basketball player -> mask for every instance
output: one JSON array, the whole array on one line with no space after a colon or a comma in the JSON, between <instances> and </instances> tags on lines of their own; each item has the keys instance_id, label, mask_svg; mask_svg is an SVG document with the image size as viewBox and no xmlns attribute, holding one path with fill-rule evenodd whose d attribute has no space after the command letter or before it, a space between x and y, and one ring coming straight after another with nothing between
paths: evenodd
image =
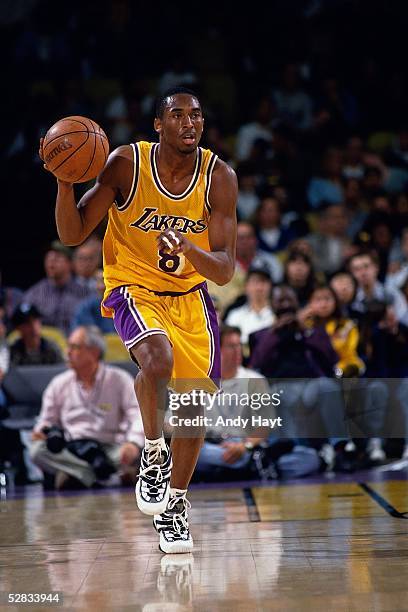
<instances>
[{"instance_id":1,"label":"basketball player","mask_svg":"<svg viewBox=\"0 0 408 612\"><path fill-rule=\"evenodd\" d=\"M113 317L116 330L140 369L135 381L135 390L141 409L146 439L136 491L137 504L141 511L154 516L154 524L160 535L160 549L166 553L184 553L192 550L193 542L189 530L187 512L190 505L186 498L187 488L196 464L203 436L173 437L170 449L164 440L162 427L168 386L185 392L200 388L214 393L220 374L220 354L216 314L206 288L205 278L222 286L233 276L235 261L237 181L234 171L210 151L199 147L204 121L201 106L194 93L184 88L176 88L166 93L158 102L154 127L159 136L159 143L142 142L118 147L110 156L94 187L85 194L77 205L72 184L57 180L56 221L60 238L65 245L80 245L108 213L108 224L103 244L105 293L101 308L104 316Z\"/></svg>"}]
</instances>

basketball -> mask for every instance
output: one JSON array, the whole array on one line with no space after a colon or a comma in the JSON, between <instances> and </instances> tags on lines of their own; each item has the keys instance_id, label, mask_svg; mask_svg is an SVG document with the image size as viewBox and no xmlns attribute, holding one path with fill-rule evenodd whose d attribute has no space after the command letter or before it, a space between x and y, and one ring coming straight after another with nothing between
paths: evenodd
<instances>
[{"instance_id":1,"label":"basketball","mask_svg":"<svg viewBox=\"0 0 408 612\"><path fill-rule=\"evenodd\" d=\"M48 131L43 142L43 151L44 161L48 169L59 179L72 183L82 183L93 179L100 173L106 162L109 152L109 143L106 135L100 126L91 119L80 116L70 116L57 121Z\"/></svg>"}]
</instances>

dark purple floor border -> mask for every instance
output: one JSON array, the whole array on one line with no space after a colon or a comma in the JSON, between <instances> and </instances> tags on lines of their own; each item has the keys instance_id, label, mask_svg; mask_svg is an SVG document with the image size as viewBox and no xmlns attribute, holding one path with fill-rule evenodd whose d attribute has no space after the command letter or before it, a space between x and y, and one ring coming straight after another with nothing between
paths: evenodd
<instances>
[{"instance_id":1,"label":"dark purple floor border","mask_svg":"<svg viewBox=\"0 0 408 612\"><path fill-rule=\"evenodd\" d=\"M356 472L352 474L328 473L321 474L304 478L285 480L269 481L263 482L259 480L247 481L234 481L215 483L195 483L190 486L191 490L231 489L236 488L267 487L276 487L282 485L287 485L291 486L336 483L384 482L393 480L404 481L408 481L408 467L397 471L381 471L374 469ZM122 493L128 493L133 496L133 489L129 487L121 487L60 492L52 491L43 491L41 484L36 485L15 487L14 492L13 490L7 491L6 499L10 500L37 497L49 497L62 496L66 497L93 496Z\"/></svg>"}]
</instances>

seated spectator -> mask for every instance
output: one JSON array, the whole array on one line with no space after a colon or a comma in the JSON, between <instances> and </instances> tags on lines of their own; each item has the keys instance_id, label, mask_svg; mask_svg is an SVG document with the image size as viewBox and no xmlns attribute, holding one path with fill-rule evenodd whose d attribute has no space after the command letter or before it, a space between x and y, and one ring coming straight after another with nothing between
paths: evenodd
<instances>
[{"instance_id":1,"label":"seated spectator","mask_svg":"<svg viewBox=\"0 0 408 612\"><path fill-rule=\"evenodd\" d=\"M399 289L404 285L408 277L408 227L405 227L402 232L401 239L397 242L395 242L389 256L389 263L388 272L385 281L386 286L393 287Z\"/></svg>"},{"instance_id":2,"label":"seated spectator","mask_svg":"<svg viewBox=\"0 0 408 612\"><path fill-rule=\"evenodd\" d=\"M310 129L312 125L312 102L309 96L301 88L299 71L296 64L289 63L285 65L282 72L281 81L273 97L279 118L294 129L300 131L305 131Z\"/></svg>"},{"instance_id":3,"label":"seated spectator","mask_svg":"<svg viewBox=\"0 0 408 612\"><path fill-rule=\"evenodd\" d=\"M272 254L262 251L259 246L254 228L249 222L239 222L237 230L237 243L236 252L237 268L245 275L251 267L265 267L269 272L272 282L277 283L282 280L282 266L278 258Z\"/></svg>"},{"instance_id":4,"label":"seated spectator","mask_svg":"<svg viewBox=\"0 0 408 612\"><path fill-rule=\"evenodd\" d=\"M376 165L369 165L365 167L364 177L362 183L362 189L363 197L367 200L369 200L375 196L378 192L383 190L384 180L383 172L381 168Z\"/></svg>"},{"instance_id":5,"label":"seated spectator","mask_svg":"<svg viewBox=\"0 0 408 612\"><path fill-rule=\"evenodd\" d=\"M339 302L335 291L329 286L322 286L315 289L312 293L308 307L308 314L311 318L313 323L313 327L324 326L333 346L339 357L339 360L336 365L336 375L349 377L361 375L365 369L364 363L357 354L357 349L359 341L359 333L356 324L350 319L342 316Z\"/></svg>"},{"instance_id":6,"label":"seated spectator","mask_svg":"<svg viewBox=\"0 0 408 612\"><path fill-rule=\"evenodd\" d=\"M357 285L355 279L350 273L341 271L335 274L330 281L330 287L334 290L342 317L348 317L350 306L354 299Z\"/></svg>"},{"instance_id":7,"label":"seated spectator","mask_svg":"<svg viewBox=\"0 0 408 612\"><path fill-rule=\"evenodd\" d=\"M335 148L329 148L323 156L322 164L322 168L320 176L314 176L310 181L307 192L308 201L312 209L317 209L325 202L331 204L341 204L344 200L342 177L342 155L340 150Z\"/></svg>"},{"instance_id":8,"label":"seated spectator","mask_svg":"<svg viewBox=\"0 0 408 612\"><path fill-rule=\"evenodd\" d=\"M257 140L261 139L269 143L272 139L271 124L273 116L274 110L270 100L265 96L258 103L251 121L241 126L237 133L236 150L236 157L238 161L241 161L249 159L253 145Z\"/></svg>"},{"instance_id":9,"label":"seated spectator","mask_svg":"<svg viewBox=\"0 0 408 612\"><path fill-rule=\"evenodd\" d=\"M291 188L290 192L283 184L277 184L272 190L273 197L278 201L281 213L282 225L286 229L292 234L291 243L292 245L296 240L295 236L304 236L308 233L309 227L308 223L301 211L297 212L294 208L296 202L294 195L295 191Z\"/></svg>"},{"instance_id":10,"label":"seated spectator","mask_svg":"<svg viewBox=\"0 0 408 612\"><path fill-rule=\"evenodd\" d=\"M360 323L360 351L365 361L366 367L366 376L371 379L371 386L376 386L376 393L372 400L371 417L371 436L378 436L370 439L370 450L380 462L386 458L381 443L380 437L389 412L388 422L392 422L395 417L395 405L390 400L389 393L386 383L381 381L381 378L400 380L396 390L397 397L401 405L406 425L408 427L408 388L406 382L408 374L408 327L397 320L393 309L383 304L383 309L373 313L369 311ZM408 445L408 428L405 432L407 447Z\"/></svg>"},{"instance_id":11,"label":"seated spectator","mask_svg":"<svg viewBox=\"0 0 408 612\"><path fill-rule=\"evenodd\" d=\"M310 257L303 251L297 248L290 251L285 262L284 271L284 283L293 289L297 297L297 299L301 307L305 306L309 300L316 283L316 279L313 266Z\"/></svg>"},{"instance_id":12,"label":"seated spectator","mask_svg":"<svg viewBox=\"0 0 408 612\"><path fill-rule=\"evenodd\" d=\"M207 282L210 294L216 297L219 301L219 308L221 312L225 313L227 306L232 304L237 305L242 305L246 298L239 297L243 295L247 273L251 267L265 267L268 271L273 283L281 282L282 276L282 265L277 257L271 254L259 250L254 228L251 224L245 221L240 221L237 227L236 262L235 272L232 279L228 284L221 287L212 281ZM238 300L238 304L234 304L235 300Z\"/></svg>"},{"instance_id":13,"label":"seated spectator","mask_svg":"<svg viewBox=\"0 0 408 612\"><path fill-rule=\"evenodd\" d=\"M408 373L406 352L404 347L408 338L407 333L408 328L403 324L407 317L407 303L402 293L393 287L387 288L378 281L378 260L376 254L372 252L362 252L353 256L349 263L349 268L357 282L357 289L355 298L351 305L351 314L358 320L360 336L359 351L365 362L366 370L365 376L369 379L375 379L370 384L370 388L374 387L376 392L372 394L371 422L370 427L371 435L374 441L370 441L369 449L370 455L382 461L385 457L379 437L384 425L389 396L388 387L377 378L406 376Z\"/></svg>"},{"instance_id":14,"label":"seated spectator","mask_svg":"<svg viewBox=\"0 0 408 612\"><path fill-rule=\"evenodd\" d=\"M41 365L61 363L64 359L59 347L52 341L42 337L41 332L42 327L41 318L41 314L37 308L33 305L23 302L17 308L13 314L12 319L13 328L17 330L20 334L20 338L14 341L10 348L10 361L13 366L28 365Z\"/></svg>"},{"instance_id":15,"label":"seated spectator","mask_svg":"<svg viewBox=\"0 0 408 612\"><path fill-rule=\"evenodd\" d=\"M240 328L242 343L246 346L250 334L258 330L270 326L273 322L275 318L270 303L272 284L268 269L260 267L252 266L248 272L245 289L246 303L241 306L231 309L228 314L225 321L227 325Z\"/></svg>"},{"instance_id":16,"label":"seated spectator","mask_svg":"<svg viewBox=\"0 0 408 612\"><path fill-rule=\"evenodd\" d=\"M11 317L15 309L22 300L23 292L19 289L15 287L3 286L1 272L0 270L0 300L1 308L4 314L4 321L8 330Z\"/></svg>"},{"instance_id":17,"label":"seated spectator","mask_svg":"<svg viewBox=\"0 0 408 612\"><path fill-rule=\"evenodd\" d=\"M31 450L32 460L46 473L55 475L55 487L59 489L89 487L98 482L103 485L119 482L119 475L124 475L124 470L135 465L139 457L144 441L140 412L134 391L133 378L125 371L103 363L105 346L102 334L96 327L78 327L70 334L68 345L68 362L70 369L54 378L44 392L41 412L32 435L33 442Z\"/></svg>"},{"instance_id":18,"label":"seated spectator","mask_svg":"<svg viewBox=\"0 0 408 612\"><path fill-rule=\"evenodd\" d=\"M347 141L344 156L344 161L342 171L343 176L347 179L357 179L357 181L363 178L364 174L364 145L361 137L357 135L352 135Z\"/></svg>"},{"instance_id":19,"label":"seated spectator","mask_svg":"<svg viewBox=\"0 0 408 612\"><path fill-rule=\"evenodd\" d=\"M367 219L367 223L365 227L369 230L369 229L372 224L377 222L378 218L383 218L387 216L391 216L392 212L391 200L389 196L385 190L380 190L372 195L368 204L370 211L370 213Z\"/></svg>"},{"instance_id":20,"label":"seated spectator","mask_svg":"<svg viewBox=\"0 0 408 612\"><path fill-rule=\"evenodd\" d=\"M96 289L96 284L95 273L101 265L102 253L102 245L100 240L95 236L91 236L82 244L74 249L73 258L73 266L74 278L78 284L92 290Z\"/></svg>"},{"instance_id":21,"label":"seated spectator","mask_svg":"<svg viewBox=\"0 0 408 612\"><path fill-rule=\"evenodd\" d=\"M285 437L289 438L310 437L311 413L318 411L325 427L325 433L329 436L345 436L343 416L343 404L337 383L333 378L335 366L339 358L331 343L329 336L323 327L307 327L303 319L298 316L299 304L294 290L287 285L274 288L272 295L272 307L276 317L274 324L270 327L251 334L249 341L251 351L250 366L271 380L272 388L284 391L280 405ZM301 408L306 408L308 416L303 415Z\"/></svg>"},{"instance_id":22,"label":"seated spectator","mask_svg":"<svg viewBox=\"0 0 408 612\"><path fill-rule=\"evenodd\" d=\"M303 321L298 318L299 304L294 290L290 286L282 285L273 289L272 296L272 307L276 317L274 324L267 329L263 329L251 335L250 341L251 353L251 366L258 370L266 377L295 377L302 378L334 375L334 367L338 360L338 354L333 350L328 334L321 328L306 328ZM305 356L309 349L312 355L311 359Z\"/></svg>"},{"instance_id":23,"label":"seated spectator","mask_svg":"<svg viewBox=\"0 0 408 612\"><path fill-rule=\"evenodd\" d=\"M115 327L111 318L102 317L101 312L101 301L103 297L105 289L103 274L103 270L99 269L94 273L95 287L97 295L87 298L79 304L74 316L72 329L74 329L79 326L96 325L102 333L115 333Z\"/></svg>"},{"instance_id":24,"label":"seated spectator","mask_svg":"<svg viewBox=\"0 0 408 612\"><path fill-rule=\"evenodd\" d=\"M344 183L344 203L348 219L347 236L352 240L356 237L361 230L367 218L368 212L367 204L363 198L360 181L354 178L347 178Z\"/></svg>"},{"instance_id":25,"label":"seated spectator","mask_svg":"<svg viewBox=\"0 0 408 612\"><path fill-rule=\"evenodd\" d=\"M258 241L258 246L260 250L270 253L274 253L285 249L289 242L295 238L294 232L289 228L282 225L280 206L278 200L273 197L266 197L261 200L255 214L255 228Z\"/></svg>"},{"instance_id":26,"label":"seated spectator","mask_svg":"<svg viewBox=\"0 0 408 612\"><path fill-rule=\"evenodd\" d=\"M239 427L211 426L206 435L206 439L200 452L197 467L198 476L211 480L215 477L231 479L231 471L239 472L239 478L257 476L263 478L277 477L284 478L302 477L320 470L321 462L315 449L306 447L300 441L284 439L270 434L270 429L250 425L255 410L246 404L245 396L269 394L268 382L264 377L253 370L242 367L242 348L240 340L240 330L234 327L224 326L220 330L222 384L223 394L219 396L210 413L213 424L219 416L227 418L240 416L242 419L249 418L247 428ZM268 406L264 406L262 416L268 418L275 418L275 409L272 403ZM257 408L256 415L261 412Z\"/></svg>"},{"instance_id":27,"label":"seated spectator","mask_svg":"<svg viewBox=\"0 0 408 612\"><path fill-rule=\"evenodd\" d=\"M311 261L313 257L313 250L310 244L303 235L303 237L294 240L288 245L287 254L288 258L293 252L299 252L306 256Z\"/></svg>"},{"instance_id":28,"label":"seated spectator","mask_svg":"<svg viewBox=\"0 0 408 612\"><path fill-rule=\"evenodd\" d=\"M342 85L336 75L327 75L321 82L320 90L317 97L316 106L315 125L318 131L314 136L315 140L323 144L328 143L339 142L344 138L344 134L354 128L358 117L356 97Z\"/></svg>"},{"instance_id":29,"label":"seated spectator","mask_svg":"<svg viewBox=\"0 0 408 612\"><path fill-rule=\"evenodd\" d=\"M89 289L80 285L72 276L72 250L58 241L53 241L45 256L44 263L46 277L27 290L24 296L24 301L35 305L42 314L44 325L56 327L65 334L69 333L74 313L79 302L91 294Z\"/></svg>"},{"instance_id":30,"label":"seated spectator","mask_svg":"<svg viewBox=\"0 0 408 612\"><path fill-rule=\"evenodd\" d=\"M188 61L182 49L175 49L169 64L165 72L160 77L158 81L157 88L159 94L162 95L168 90L178 86L193 87L197 80L197 77L194 72L188 64Z\"/></svg>"},{"instance_id":31,"label":"seated spectator","mask_svg":"<svg viewBox=\"0 0 408 612\"><path fill-rule=\"evenodd\" d=\"M351 306L351 310L352 316L360 320L368 316L375 316L375 312L380 309L392 307L398 320L402 322L406 322L408 317L407 304L405 298L401 292L393 287L386 288L378 279L379 268L378 259L375 253L370 251L357 253L350 258L348 265L351 273L355 279L357 284L356 294Z\"/></svg>"},{"instance_id":32,"label":"seated spectator","mask_svg":"<svg viewBox=\"0 0 408 612\"><path fill-rule=\"evenodd\" d=\"M388 268L390 251L393 243L393 229L391 216L387 214L379 214L374 218L372 218L370 224L366 223L366 230L369 235L369 240L365 242L365 247L377 253L379 267L378 278L381 282L384 282Z\"/></svg>"},{"instance_id":33,"label":"seated spectator","mask_svg":"<svg viewBox=\"0 0 408 612\"><path fill-rule=\"evenodd\" d=\"M214 426L218 417L230 418L239 416L251 420L253 409L240 399L244 395L250 395L254 393L269 393L268 384L263 376L250 369L242 367L242 353L239 327L225 326L220 329L222 392L211 410L212 426L207 430L206 437L198 459L197 470L209 476L218 468L238 470L247 468L250 462L253 449L265 439L269 430L254 432L252 427L248 427L248 433L241 427ZM272 405L268 412L268 417L273 418L274 413ZM229 401L224 401L227 396Z\"/></svg>"},{"instance_id":34,"label":"seated spectator","mask_svg":"<svg viewBox=\"0 0 408 612\"><path fill-rule=\"evenodd\" d=\"M363 360L358 356L357 351L359 344L359 331L355 323L351 320L342 316L339 303L335 291L330 287L322 287L316 289L312 295L310 303L310 308L315 325L324 324L333 346L340 358L336 368L336 376L347 378L362 376L366 370L366 366ZM362 430L368 434L373 432L378 435L384 425L387 406L388 394L386 387L381 381L365 379L360 385L361 395L359 415L353 418ZM372 463L385 461L385 454L381 446L381 440L377 438L369 438L366 447L368 458ZM341 458L337 452L337 463ZM343 445L344 456L347 453ZM356 467L359 462L355 462Z\"/></svg>"},{"instance_id":35,"label":"seated spectator","mask_svg":"<svg viewBox=\"0 0 408 612\"><path fill-rule=\"evenodd\" d=\"M205 147L208 148L226 162L231 163L233 155L231 150L232 148L221 127L221 125L212 122L206 124L205 137L203 140L203 145L205 142Z\"/></svg>"},{"instance_id":36,"label":"seated spectator","mask_svg":"<svg viewBox=\"0 0 408 612\"><path fill-rule=\"evenodd\" d=\"M350 253L350 241L347 235L348 220L345 208L342 204L327 204L319 210L318 227L317 231L309 234L306 238L311 245L313 252L313 260L316 271L326 274L331 274L339 270L346 258Z\"/></svg>"},{"instance_id":37,"label":"seated spectator","mask_svg":"<svg viewBox=\"0 0 408 612\"><path fill-rule=\"evenodd\" d=\"M257 180L256 171L253 164L245 162L242 162L237 168L238 187L237 212L239 220L248 220L255 212L259 204L259 197L256 190L256 186Z\"/></svg>"}]
</instances>

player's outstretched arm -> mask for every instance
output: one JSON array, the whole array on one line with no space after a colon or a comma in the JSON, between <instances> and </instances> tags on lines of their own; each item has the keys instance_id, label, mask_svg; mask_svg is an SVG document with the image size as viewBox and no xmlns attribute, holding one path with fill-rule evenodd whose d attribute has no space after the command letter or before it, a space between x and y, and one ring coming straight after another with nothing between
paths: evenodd
<instances>
[{"instance_id":1,"label":"player's outstretched arm","mask_svg":"<svg viewBox=\"0 0 408 612\"><path fill-rule=\"evenodd\" d=\"M182 234L176 230L165 230L158 238L158 244L159 248L172 254L183 253L201 275L219 285L223 285L229 282L234 274L235 264L236 234L236 205L238 190L237 181L235 173L228 165L219 160L214 168L209 196L209 200L211 207L211 214L209 224L209 234L210 252L206 251L195 245Z\"/></svg>"},{"instance_id":2,"label":"player's outstretched arm","mask_svg":"<svg viewBox=\"0 0 408 612\"><path fill-rule=\"evenodd\" d=\"M98 177L95 184L81 199L77 205L72 184L57 179L58 188L55 215L58 234L62 242L68 246L74 246L82 243L100 223L115 200L118 190L122 188L126 180L124 173L122 160L129 157L128 146L122 146L111 153L104 168ZM42 151L42 143L40 143L40 156L43 160Z\"/></svg>"}]
</instances>

